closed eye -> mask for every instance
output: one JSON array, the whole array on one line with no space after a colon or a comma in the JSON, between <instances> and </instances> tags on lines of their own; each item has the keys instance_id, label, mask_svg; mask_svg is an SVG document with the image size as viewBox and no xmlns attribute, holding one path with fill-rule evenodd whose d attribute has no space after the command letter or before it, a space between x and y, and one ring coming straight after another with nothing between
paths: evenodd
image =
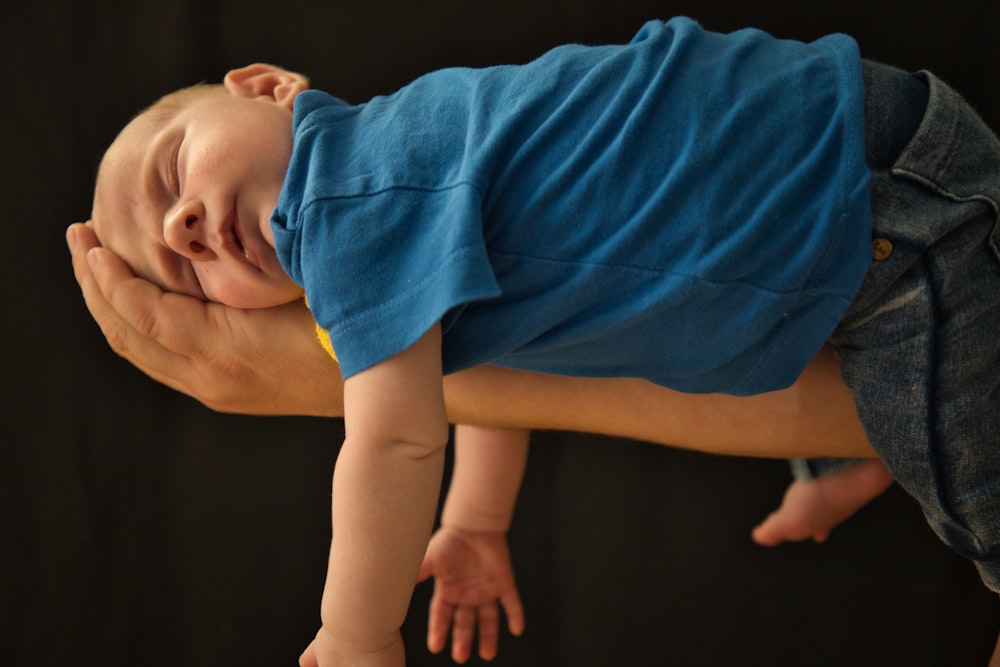
<instances>
[{"instance_id":1,"label":"closed eye","mask_svg":"<svg viewBox=\"0 0 1000 667\"><path fill-rule=\"evenodd\" d=\"M180 147L182 142L178 141L173 147L170 156L165 174L169 191L172 193L175 198L180 197L180 189L178 165Z\"/></svg>"}]
</instances>

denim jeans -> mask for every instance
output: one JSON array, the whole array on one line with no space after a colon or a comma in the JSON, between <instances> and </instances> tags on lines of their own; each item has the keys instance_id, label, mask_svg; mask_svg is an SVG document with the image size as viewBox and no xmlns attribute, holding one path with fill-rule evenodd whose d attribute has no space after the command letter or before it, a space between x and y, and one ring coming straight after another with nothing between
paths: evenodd
<instances>
[{"instance_id":1,"label":"denim jeans","mask_svg":"<svg viewBox=\"0 0 1000 667\"><path fill-rule=\"evenodd\" d=\"M917 128L894 161L872 167L873 258L862 288L830 341L842 358L842 377L855 396L861 421L875 450L904 489L917 499L931 527L949 547L975 562L987 587L1000 593L1000 250L1000 142L958 95L932 75L921 73L927 85L927 105ZM866 92L866 139L878 143L878 133L898 118L899 97L881 89L878 75Z\"/></svg>"}]
</instances>

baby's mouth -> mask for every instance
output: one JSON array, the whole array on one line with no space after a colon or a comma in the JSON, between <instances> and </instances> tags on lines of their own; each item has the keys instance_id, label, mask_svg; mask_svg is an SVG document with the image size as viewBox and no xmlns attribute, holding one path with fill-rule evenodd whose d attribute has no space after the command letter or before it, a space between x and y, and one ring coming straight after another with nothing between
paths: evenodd
<instances>
[{"instance_id":1,"label":"baby's mouth","mask_svg":"<svg viewBox=\"0 0 1000 667\"><path fill-rule=\"evenodd\" d=\"M230 215L227 233L232 245L231 250L232 254L236 256L241 257L249 264L255 268L258 267L251 256L240 235L239 220L235 205Z\"/></svg>"},{"instance_id":2,"label":"baby's mouth","mask_svg":"<svg viewBox=\"0 0 1000 667\"><path fill-rule=\"evenodd\" d=\"M248 254L243 244L239 234L239 230L238 225L236 220L234 219L232 230L233 238L237 248L239 252L243 254L243 256L249 260Z\"/></svg>"}]
</instances>

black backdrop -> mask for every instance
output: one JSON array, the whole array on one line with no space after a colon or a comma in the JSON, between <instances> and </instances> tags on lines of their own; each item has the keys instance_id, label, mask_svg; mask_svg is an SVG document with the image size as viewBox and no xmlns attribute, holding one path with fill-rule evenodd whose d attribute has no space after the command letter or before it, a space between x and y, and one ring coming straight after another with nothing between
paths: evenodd
<instances>
[{"instance_id":1,"label":"black backdrop","mask_svg":"<svg viewBox=\"0 0 1000 667\"><path fill-rule=\"evenodd\" d=\"M806 39L837 29L855 34L867 56L905 66L933 68L966 94L994 127L1000 126L1000 58L995 30L1000 13L996 2L901 0L813 4L782 0L700 2L620 0L395 1L144 0L134 2L1 0L2 151L4 349L0 473L0 665L291 665L316 628L328 536L329 475L342 432L337 420L222 416L153 382L111 353L79 298L63 239L65 225L88 215L93 175L102 150L132 113L164 92L202 79L219 80L227 69L255 61L275 62L311 74L314 84L355 102L389 90L434 67L523 61L560 42L626 41L644 19L686 13L719 30L754 24L781 35ZM529 622L523 639L503 638L498 665L985 665L1000 622L999 601L981 586L973 569L936 542L911 501L895 488L837 531L827 544L760 549L749 541L749 528L778 502L788 478L784 462L719 458L573 434L537 435L511 541ZM443 665L422 647L429 589L419 587L406 628L410 665Z\"/></svg>"}]
</instances>

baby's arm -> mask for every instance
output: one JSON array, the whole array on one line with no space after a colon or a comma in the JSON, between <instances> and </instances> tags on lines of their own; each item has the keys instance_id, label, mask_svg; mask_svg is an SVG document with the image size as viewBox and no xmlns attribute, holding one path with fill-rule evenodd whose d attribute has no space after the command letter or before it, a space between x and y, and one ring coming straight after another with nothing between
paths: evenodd
<instances>
[{"instance_id":1,"label":"baby's arm","mask_svg":"<svg viewBox=\"0 0 1000 667\"><path fill-rule=\"evenodd\" d=\"M321 611L323 626L302 662L325 665L403 665L400 631L434 522L444 463L444 450L448 435L442 387L440 326L436 325L412 346L394 357L346 380L344 396L346 438L336 465L333 482L333 537Z\"/></svg>"},{"instance_id":2,"label":"baby's arm","mask_svg":"<svg viewBox=\"0 0 1000 667\"><path fill-rule=\"evenodd\" d=\"M529 432L524 430L496 429L460 425L455 428L456 453L453 477L445 504L441 527L431 540L420 578L435 576L435 587L430 610L427 647L434 653L444 650L450 630L452 635L452 657L458 663L469 658L477 628L480 658L488 660L496 656L499 631L499 606L503 607L511 634L520 635L524 626L523 610L514 579L505 533L509 528L527 457Z\"/></svg>"},{"instance_id":3,"label":"baby's arm","mask_svg":"<svg viewBox=\"0 0 1000 667\"><path fill-rule=\"evenodd\" d=\"M472 530L504 533L509 529L526 462L530 432L526 430L489 428L462 424L455 427L456 448L454 469L442 517L442 526Z\"/></svg>"}]
</instances>

